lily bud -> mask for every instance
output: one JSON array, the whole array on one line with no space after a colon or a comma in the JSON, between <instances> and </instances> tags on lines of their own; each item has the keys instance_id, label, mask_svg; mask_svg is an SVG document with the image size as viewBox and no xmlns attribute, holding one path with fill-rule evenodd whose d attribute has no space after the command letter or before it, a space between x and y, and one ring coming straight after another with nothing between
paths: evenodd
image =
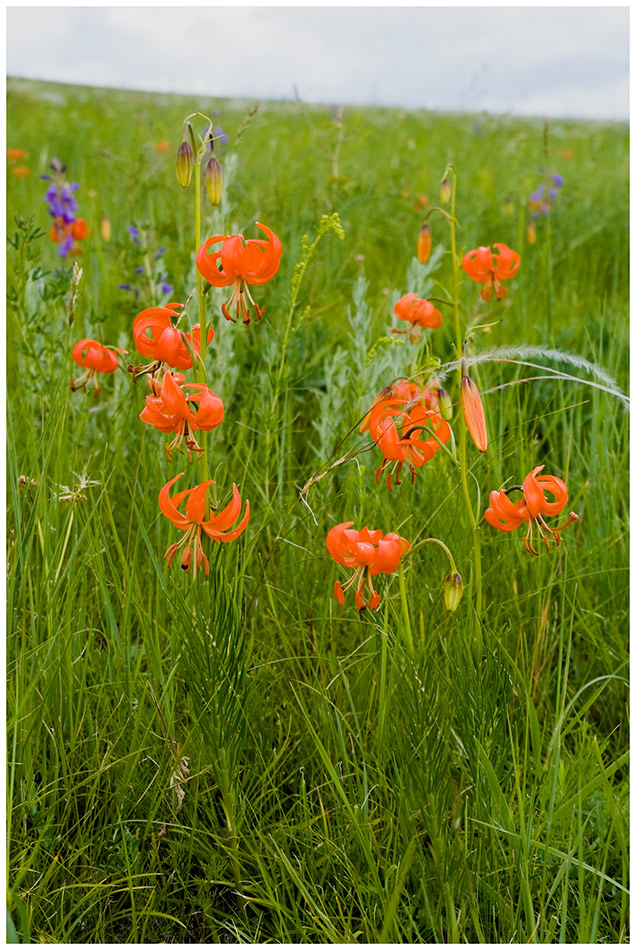
<instances>
[{"instance_id":1,"label":"lily bud","mask_svg":"<svg viewBox=\"0 0 636 950\"><path fill-rule=\"evenodd\" d=\"M460 392L460 402L467 429L477 448L482 452L486 451L488 443L485 416L480 393L474 381L464 374L461 381Z\"/></svg>"},{"instance_id":2,"label":"lily bud","mask_svg":"<svg viewBox=\"0 0 636 950\"><path fill-rule=\"evenodd\" d=\"M444 420L449 422L452 420L453 410L450 394L442 387L438 387L437 390L438 403L440 414Z\"/></svg>"},{"instance_id":3,"label":"lily bud","mask_svg":"<svg viewBox=\"0 0 636 950\"><path fill-rule=\"evenodd\" d=\"M101 233L102 237L105 242L109 242L111 238L111 223L109 218L104 217L101 222Z\"/></svg>"},{"instance_id":4,"label":"lily bud","mask_svg":"<svg viewBox=\"0 0 636 950\"><path fill-rule=\"evenodd\" d=\"M441 183L440 191L440 195L442 203L446 204L450 200L451 194L451 186L448 178L444 178Z\"/></svg>"},{"instance_id":5,"label":"lily bud","mask_svg":"<svg viewBox=\"0 0 636 950\"><path fill-rule=\"evenodd\" d=\"M194 153L191 142L184 140L179 147L176 159L176 171L177 179L182 188L187 188L191 181L194 163Z\"/></svg>"},{"instance_id":6,"label":"lily bud","mask_svg":"<svg viewBox=\"0 0 636 950\"><path fill-rule=\"evenodd\" d=\"M219 205L221 201L222 191L222 172L220 164L213 154L206 164L204 175L206 190L211 203L215 206Z\"/></svg>"},{"instance_id":7,"label":"lily bud","mask_svg":"<svg viewBox=\"0 0 636 950\"><path fill-rule=\"evenodd\" d=\"M536 243L536 231L534 223L530 222L527 226L526 232L527 242L532 245Z\"/></svg>"},{"instance_id":8,"label":"lily bud","mask_svg":"<svg viewBox=\"0 0 636 950\"><path fill-rule=\"evenodd\" d=\"M431 253L432 239L430 228L426 222L420 230L417 243L417 253L418 261L422 264L426 263Z\"/></svg>"},{"instance_id":9,"label":"lily bud","mask_svg":"<svg viewBox=\"0 0 636 950\"><path fill-rule=\"evenodd\" d=\"M463 582L460 574L456 572L449 575L444 581L443 585L444 593L444 603L445 607L448 611L453 612L457 609L461 600L463 592Z\"/></svg>"}]
</instances>

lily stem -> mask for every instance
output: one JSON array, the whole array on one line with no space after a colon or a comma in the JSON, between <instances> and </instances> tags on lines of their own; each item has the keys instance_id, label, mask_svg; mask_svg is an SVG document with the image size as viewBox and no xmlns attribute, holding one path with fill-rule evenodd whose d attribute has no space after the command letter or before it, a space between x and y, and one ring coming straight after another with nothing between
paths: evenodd
<instances>
[{"instance_id":1,"label":"lily stem","mask_svg":"<svg viewBox=\"0 0 636 950\"><path fill-rule=\"evenodd\" d=\"M461 483L473 539L473 564L474 602L476 618L475 631L475 645L480 651L482 642L480 621L482 612L482 581L480 541L478 524L474 513L468 485L467 472L466 427L462 412L459 412L458 424L460 428L459 447L459 466ZM459 364L457 372L458 380L458 391L461 391L463 347L463 338L460 319L459 302L460 270L456 247L456 222L455 213L457 180L454 167L450 165L449 170L452 174L451 205L451 213L449 222L453 276L453 299L457 357Z\"/></svg>"},{"instance_id":2,"label":"lily stem","mask_svg":"<svg viewBox=\"0 0 636 950\"><path fill-rule=\"evenodd\" d=\"M197 383L206 384L206 375L205 362L207 347L207 326L206 299L203 290L203 278L196 268L196 282L198 302L200 331L200 341L199 358L196 363L196 373ZM203 145L197 155L194 169L195 185L195 256L201 244L201 178L200 169L201 157L204 152ZM206 481L208 477L207 433L201 430L199 443L202 450L197 463L199 468L201 482Z\"/></svg>"}]
</instances>

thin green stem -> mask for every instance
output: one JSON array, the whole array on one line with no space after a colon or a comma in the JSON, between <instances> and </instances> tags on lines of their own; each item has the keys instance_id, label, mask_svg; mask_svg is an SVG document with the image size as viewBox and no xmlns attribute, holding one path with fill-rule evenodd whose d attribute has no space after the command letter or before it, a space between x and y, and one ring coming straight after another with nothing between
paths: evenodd
<instances>
[{"instance_id":1,"label":"thin green stem","mask_svg":"<svg viewBox=\"0 0 636 950\"><path fill-rule=\"evenodd\" d=\"M401 602L404 620L404 632L407 649L411 659L414 659L414 647L408 607L404 577L404 573L402 565L400 565L398 577Z\"/></svg>"},{"instance_id":2,"label":"thin green stem","mask_svg":"<svg viewBox=\"0 0 636 950\"><path fill-rule=\"evenodd\" d=\"M475 632L475 640L479 649L481 644L480 620L482 611L482 581L480 541L478 524L474 513L468 485L467 472L466 427L462 412L458 414L459 431L459 467L461 484L473 537L473 576L475 596L474 600L476 617ZM460 319L459 296L460 272L456 246L456 222L455 213L457 181L455 171L452 165L448 168L452 175L451 204L451 213L449 222L453 276L453 304L457 357L460 362L457 372L458 388L461 392L462 371L461 360L463 356L463 338Z\"/></svg>"},{"instance_id":3,"label":"thin green stem","mask_svg":"<svg viewBox=\"0 0 636 950\"><path fill-rule=\"evenodd\" d=\"M418 547L427 543L434 543L443 548L449 560L451 573L456 573L457 571L456 565L453 557L447 545L439 539L435 538L425 538L411 548L411 554Z\"/></svg>"},{"instance_id":4,"label":"thin green stem","mask_svg":"<svg viewBox=\"0 0 636 950\"><path fill-rule=\"evenodd\" d=\"M206 299L203 290L203 278L196 268L196 284L198 301L200 332L200 343L199 358L196 364L197 383L206 384L205 362L207 347L207 324ZM201 244L201 176L200 171L201 149L196 158L194 171L195 185L195 256ZM201 431L199 435L199 444L202 450L198 460L198 464L201 482L206 481L208 477L207 432Z\"/></svg>"}]
</instances>

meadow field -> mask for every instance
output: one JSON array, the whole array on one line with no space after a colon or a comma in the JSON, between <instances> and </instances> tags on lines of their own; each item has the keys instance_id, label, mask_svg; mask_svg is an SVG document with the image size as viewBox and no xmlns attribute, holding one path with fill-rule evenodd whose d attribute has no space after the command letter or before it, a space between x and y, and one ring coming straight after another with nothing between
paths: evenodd
<instances>
[{"instance_id":1,"label":"meadow field","mask_svg":"<svg viewBox=\"0 0 636 950\"><path fill-rule=\"evenodd\" d=\"M8 80L7 183L7 668L8 939L15 943L623 943L628 941L628 447L628 127L593 123L263 102L208 100ZM183 330L204 319L215 333L193 373L223 401L223 423L196 434L203 452L164 451L171 437L139 418L152 394L147 377L126 369L148 361L133 339L133 322L142 311L187 301ZM249 288L263 319L231 323L221 313L233 288L207 285L194 263L198 245L214 235L266 239L257 221L281 240L277 272ZM383 451L367 415L381 395L398 423L410 406L395 395L399 380L411 382L428 423L428 460L389 489ZM201 188L201 218L195 214L197 167L188 188L178 183L174 162L188 115L205 164L211 155L200 138L213 126L223 183L218 207ZM208 496L222 536L221 517L236 484L241 504L237 534L180 547L170 565L163 555L203 518L184 491L213 478ZM398 535L396 560L362 592L369 606L359 611L348 578L367 579L378 541L339 541L339 561L325 545L328 531L347 523ZM461 266L467 252L501 244L521 258L499 300ZM579 516L555 536L536 518L522 484L539 466L569 493L549 527ZM70 388L83 372L71 353L86 338L108 346L115 372L98 372L99 391ZM407 334L393 307L407 293L431 300L443 322ZM82 225L64 248L51 208L64 177ZM483 515L508 490L522 525L499 531ZM181 474L169 491L180 510L171 520L159 506L159 492ZM418 237L426 219L432 240L429 259L418 259ZM488 447L475 445L480 402L485 412ZM473 395L460 406L466 372Z\"/></svg>"}]
</instances>

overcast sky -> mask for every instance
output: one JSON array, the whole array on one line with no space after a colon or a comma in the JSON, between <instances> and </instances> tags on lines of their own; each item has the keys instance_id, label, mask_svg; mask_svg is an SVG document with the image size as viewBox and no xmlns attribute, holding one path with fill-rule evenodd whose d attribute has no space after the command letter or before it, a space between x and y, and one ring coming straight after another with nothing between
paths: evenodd
<instances>
[{"instance_id":1,"label":"overcast sky","mask_svg":"<svg viewBox=\"0 0 636 950\"><path fill-rule=\"evenodd\" d=\"M386 105L443 110L487 111L517 115L559 116L626 120L629 113L629 7L324 6L186 7L148 6L7 7L7 71L9 75L73 83L227 97L292 99L296 90L305 102Z\"/></svg>"}]
</instances>

